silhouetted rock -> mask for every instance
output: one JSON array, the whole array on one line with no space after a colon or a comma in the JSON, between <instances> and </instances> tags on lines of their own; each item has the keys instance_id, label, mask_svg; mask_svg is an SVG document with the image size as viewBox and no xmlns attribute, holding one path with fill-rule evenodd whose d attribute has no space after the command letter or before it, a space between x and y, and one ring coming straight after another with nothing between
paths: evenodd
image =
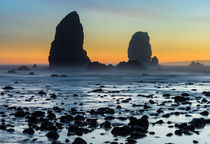
<instances>
[{"instance_id":1,"label":"silhouetted rock","mask_svg":"<svg viewBox=\"0 0 210 144\"><path fill-rule=\"evenodd\" d=\"M149 41L150 39L147 32L136 32L132 37L132 39L130 41L128 51L128 56L129 60L133 60L141 62L149 62L152 55L151 45L150 45Z\"/></svg>"},{"instance_id":2,"label":"silhouetted rock","mask_svg":"<svg viewBox=\"0 0 210 144\"><path fill-rule=\"evenodd\" d=\"M79 66L86 66L90 61L87 55L85 50L83 48L84 35L83 30L82 24L80 22L79 16L76 11L69 13L57 26L56 31L55 38L51 45L49 60L49 65L51 68L56 67L60 67Z\"/></svg>"},{"instance_id":3,"label":"silhouetted rock","mask_svg":"<svg viewBox=\"0 0 210 144\"><path fill-rule=\"evenodd\" d=\"M35 75L35 73L34 72L30 72L29 75Z\"/></svg>"},{"instance_id":4,"label":"silhouetted rock","mask_svg":"<svg viewBox=\"0 0 210 144\"><path fill-rule=\"evenodd\" d=\"M39 67L35 64L33 64L32 68L35 69L37 69Z\"/></svg>"},{"instance_id":5,"label":"silhouetted rock","mask_svg":"<svg viewBox=\"0 0 210 144\"><path fill-rule=\"evenodd\" d=\"M131 132L131 128L130 127L125 125L126 126L118 127L114 127L111 132L114 136L128 136Z\"/></svg>"},{"instance_id":6,"label":"silhouetted rock","mask_svg":"<svg viewBox=\"0 0 210 144\"><path fill-rule=\"evenodd\" d=\"M17 70L24 71L29 71L29 68L28 67L24 65L25 66L21 66L17 68Z\"/></svg>"},{"instance_id":7,"label":"silhouetted rock","mask_svg":"<svg viewBox=\"0 0 210 144\"><path fill-rule=\"evenodd\" d=\"M26 128L28 129L24 129L23 133L24 133L32 135L36 132L31 128Z\"/></svg>"},{"instance_id":8,"label":"silhouetted rock","mask_svg":"<svg viewBox=\"0 0 210 144\"><path fill-rule=\"evenodd\" d=\"M151 64L156 66L159 65L159 61L157 57L155 55L151 60Z\"/></svg>"},{"instance_id":9,"label":"silhouetted rock","mask_svg":"<svg viewBox=\"0 0 210 144\"><path fill-rule=\"evenodd\" d=\"M77 137L78 138L75 138L74 142L71 144L87 144L87 142L81 138Z\"/></svg>"},{"instance_id":10,"label":"silhouetted rock","mask_svg":"<svg viewBox=\"0 0 210 144\"><path fill-rule=\"evenodd\" d=\"M92 62L88 64L87 69L88 70L108 70L108 67L104 64L97 62Z\"/></svg>"},{"instance_id":11,"label":"silhouetted rock","mask_svg":"<svg viewBox=\"0 0 210 144\"><path fill-rule=\"evenodd\" d=\"M16 73L16 71L14 70L8 70L8 73Z\"/></svg>"},{"instance_id":12,"label":"silhouetted rock","mask_svg":"<svg viewBox=\"0 0 210 144\"><path fill-rule=\"evenodd\" d=\"M133 61L131 60L127 62L121 62L117 65L116 66L117 69L133 69L134 70L143 69L144 67L140 62L136 61Z\"/></svg>"},{"instance_id":13,"label":"silhouetted rock","mask_svg":"<svg viewBox=\"0 0 210 144\"><path fill-rule=\"evenodd\" d=\"M193 62L195 61L191 62L191 65L190 63L189 67L194 68L200 68L204 67L204 65L198 62Z\"/></svg>"},{"instance_id":14,"label":"silhouetted rock","mask_svg":"<svg viewBox=\"0 0 210 144\"><path fill-rule=\"evenodd\" d=\"M132 37L129 44L128 53L128 57L130 61L137 61L143 64L144 65L158 65L158 60L156 56L152 58L151 59L152 53L152 51L151 46L149 42L150 40L149 36L147 32L136 32Z\"/></svg>"}]
</instances>

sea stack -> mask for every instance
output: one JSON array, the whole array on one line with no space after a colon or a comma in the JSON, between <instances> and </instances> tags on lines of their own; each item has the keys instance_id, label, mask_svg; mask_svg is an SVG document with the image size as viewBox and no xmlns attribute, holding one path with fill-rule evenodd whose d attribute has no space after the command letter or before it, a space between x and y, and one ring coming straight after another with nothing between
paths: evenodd
<instances>
[{"instance_id":1,"label":"sea stack","mask_svg":"<svg viewBox=\"0 0 210 144\"><path fill-rule=\"evenodd\" d=\"M137 61L143 64L144 65L158 65L158 61L157 57L155 57L151 58L152 54L152 48L151 50L150 40L149 36L147 32L143 32L139 31L141 32L136 32L132 37L129 44L128 53L128 57L130 61Z\"/></svg>"},{"instance_id":2,"label":"sea stack","mask_svg":"<svg viewBox=\"0 0 210 144\"><path fill-rule=\"evenodd\" d=\"M81 23L80 24L80 20L79 16L76 11L73 11L63 18L61 22L57 25L55 37L51 45L50 53L49 58L49 67L51 68L66 67L84 67L88 65L91 62L86 52L83 48L84 38L83 27Z\"/></svg>"}]
</instances>

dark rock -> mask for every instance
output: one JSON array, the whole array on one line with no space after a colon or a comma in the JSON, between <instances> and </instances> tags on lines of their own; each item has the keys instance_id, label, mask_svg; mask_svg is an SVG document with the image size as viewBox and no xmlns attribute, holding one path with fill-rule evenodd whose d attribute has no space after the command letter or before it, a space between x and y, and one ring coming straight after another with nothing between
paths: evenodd
<instances>
[{"instance_id":1,"label":"dark rock","mask_svg":"<svg viewBox=\"0 0 210 144\"><path fill-rule=\"evenodd\" d=\"M10 86L6 86L2 88L5 90L10 90L14 89L14 88Z\"/></svg>"},{"instance_id":2,"label":"dark rock","mask_svg":"<svg viewBox=\"0 0 210 144\"><path fill-rule=\"evenodd\" d=\"M135 139L139 139L140 138L146 137L146 134L143 132L136 131L132 131L131 133L131 137Z\"/></svg>"},{"instance_id":3,"label":"dark rock","mask_svg":"<svg viewBox=\"0 0 210 144\"><path fill-rule=\"evenodd\" d=\"M151 104L155 104L156 103L152 100L149 100L150 105Z\"/></svg>"},{"instance_id":4,"label":"dark rock","mask_svg":"<svg viewBox=\"0 0 210 144\"><path fill-rule=\"evenodd\" d=\"M21 66L17 68L17 70L24 71L29 71L30 69L28 67L24 65L25 66Z\"/></svg>"},{"instance_id":5,"label":"dark rock","mask_svg":"<svg viewBox=\"0 0 210 144\"><path fill-rule=\"evenodd\" d=\"M210 97L210 92L206 91L204 91L201 93L208 97Z\"/></svg>"},{"instance_id":6,"label":"dark rock","mask_svg":"<svg viewBox=\"0 0 210 144\"><path fill-rule=\"evenodd\" d=\"M136 140L130 137L129 136L126 140L128 144L136 144L138 142Z\"/></svg>"},{"instance_id":7,"label":"dark rock","mask_svg":"<svg viewBox=\"0 0 210 144\"><path fill-rule=\"evenodd\" d=\"M131 132L131 128L128 126L124 126L120 127L114 127L111 132L114 136L128 136Z\"/></svg>"},{"instance_id":8,"label":"dark rock","mask_svg":"<svg viewBox=\"0 0 210 144\"><path fill-rule=\"evenodd\" d=\"M162 120L158 120L158 121L154 123L156 124L163 124L165 122Z\"/></svg>"},{"instance_id":9,"label":"dark rock","mask_svg":"<svg viewBox=\"0 0 210 144\"><path fill-rule=\"evenodd\" d=\"M79 128L78 126L74 125L70 125L68 128L68 135L76 135L74 134L79 135L86 134L90 132L92 132L88 129L84 128Z\"/></svg>"},{"instance_id":10,"label":"dark rock","mask_svg":"<svg viewBox=\"0 0 210 144\"><path fill-rule=\"evenodd\" d=\"M116 69L123 70L135 70L144 69L144 67L140 62L132 60L127 61L129 62L120 62L120 63L116 65Z\"/></svg>"},{"instance_id":11,"label":"dark rock","mask_svg":"<svg viewBox=\"0 0 210 144\"><path fill-rule=\"evenodd\" d=\"M163 94L163 97L170 97L172 95L168 94Z\"/></svg>"},{"instance_id":12,"label":"dark rock","mask_svg":"<svg viewBox=\"0 0 210 144\"><path fill-rule=\"evenodd\" d=\"M65 142L68 143L71 141L68 139L66 139Z\"/></svg>"},{"instance_id":13,"label":"dark rock","mask_svg":"<svg viewBox=\"0 0 210 144\"><path fill-rule=\"evenodd\" d=\"M150 61L151 65L158 66L159 65L159 61L157 57L155 56L151 58L151 63Z\"/></svg>"},{"instance_id":14,"label":"dark rock","mask_svg":"<svg viewBox=\"0 0 210 144\"><path fill-rule=\"evenodd\" d=\"M61 112L61 110L58 106L55 106L54 105L53 110L57 112Z\"/></svg>"},{"instance_id":15,"label":"dark rock","mask_svg":"<svg viewBox=\"0 0 210 144\"><path fill-rule=\"evenodd\" d=\"M41 90L42 91L38 91L38 94L41 95L46 95L47 93Z\"/></svg>"},{"instance_id":16,"label":"dark rock","mask_svg":"<svg viewBox=\"0 0 210 144\"><path fill-rule=\"evenodd\" d=\"M71 144L87 144L87 142L81 138L77 137L78 138L75 138L74 142Z\"/></svg>"},{"instance_id":17,"label":"dark rock","mask_svg":"<svg viewBox=\"0 0 210 144\"><path fill-rule=\"evenodd\" d=\"M48 130L53 131L57 131L57 127L55 127L53 123L46 119L43 119L41 124L40 127L41 130Z\"/></svg>"},{"instance_id":18,"label":"dark rock","mask_svg":"<svg viewBox=\"0 0 210 144\"><path fill-rule=\"evenodd\" d=\"M59 75L57 74L51 74L51 77L59 77Z\"/></svg>"},{"instance_id":19,"label":"dark rock","mask_svg":"<svg viewBox=\"0 0 210 144\"><path fill-rule=\"evenodd\" d=\"M207 103L208 101L208 99L207 101L204 97L202 100L202 103Z\"/></svg>"},{"instance_id":20,"label":"dark rock","mask_svg":"<svg viewBox=\"0 0 210 144\"><path fill-rule=\"evenodd\" d=\"M191 68L197 68L195 69L199 68L203 68L204 66L204 65L198 62L195 62L193 60L189 66Z\"/></svg>"},{"instance_id":21,"label":"dark rock","mask_svg":"<svg viewBox=\"0 0 210 144\"><path fill-rule=\"evenodd\" d=\"M201 118L193 118L191 122L189 123L196 128L203 128L204 127L206 123L205 119Z\"/></svg>"},{"instance_id":22,"label":"dark rock","mask_svg":"<svg viewBox=\"0 0 210 144\"><path fill-rule=\"evenodd\" d=\"M136 126L141 127L145 129L148 129L149 125L148 118L149 117L145 115L143 116L139 119L134 118L136 117L132 117L131 116L130 121L128 125L132 126Z\"/></svg>"},{"instance_id":23,"label":"dark rock","mask_svg":"<svg viewBox=\"0 0 210 144\"><path fill-rule=\"evenodd\" d=\"M97 89L90 92L102 92L104 91L100 88L101 89Z\"/></svg>"},{"instance_id":24,"label":"dark rock","mask_svg":"<svg viewBox=\"0 0 210 144\"><path fill-rule=\"evenodd\" d=\"M36 117L29 116L31 117L28 118L28 122L31 123L38 123L39 121L40 120Z\"/></svg>"},{"instance_id":25,"label":"dark rock","mask_svg":"<svg viewBox=\"0 0 210 144\"><path fill-rule=\"evenodd\" d=\"M170 137L174 134L171 133L166 134L167 137Z\"/></svg>"},{"instance_id":26,"label":"dark rock","mask_svg":"<svg viewBox=\"0 0 210 144\"><path fill-rule=\"evenodd\" d=\"M30 72L29 75L35 75L35 73L34 72Z\"/></svg>"},{"instance_id":27,"label":"dark rock","mask_svg":"<svg viewBox=\"0 0 210 144\"><path fill-rule=\"evenodd\" d=\"M191 96L187 93L182 93L182 96Z\"/></svg>"},{"instance_id":28,"label":"dark rock","mask_svg":"<svg viewBox=\"0 0 210 144\"><path fill-rule=\"evenodd\" d=\"M129 60L133 61L137 61L143 64L147 64L158 65L158 61L157 57L155 57L151 58L152 54L151 46L149 42L150 39L147 32L136 32L132 37L129 44L128 52L128 56Z\"/></svg>"},{"instance_id":29,"label":"dark rock","mask_svg":"<svg viewBox=\"0 0 210 144\"><path fill-rule=\"evenodd\" d=\"M98 125L97 119L87 119L86 121L89 126L93 127L97 127Z\"/></svg>"},{"instance_id":30,"label":"dark rock","mask_svg":"<svg viewBox=\"0 0 210 144\"><path fill-rule=\"evenodd\" d=\"M104 71L108 70L108 67L104 64L97 62L92 62L88 64L87 69L88 70L106 70Z\"/></svg>"},{"instance_id":31,"label":"dark rock","mask_svg":"<svg viewBox=\"0 0 210 144\"><path fill-rule=\"evenodd\" d=\"M85 117L81 115L76 115L78 116L75 116L74 120L85 120Z\"/></svg>"},{"instance_id":32,"label":"dark rock","mask_svg":"<svg viewBox=\"0 0 210 144\"><path fill-rule=\"evenodd\" d=\"M44 117L45 116L45 112L40 111L36 111L32 113L31 116L34 117Z\"/></svg>"},{"instance_id":33,"label":"dark rock","mask_svg":"<svg viewBox=\"0 0 210 144\"><path fill-rule=\"evenodd\" d=\"M8 73L16 73L16 71L14 70L8 70Z\"/></svg>"},{"instance_id":34,"label":"dark rock","mask_svg":"<svg viewBox=\"0 0 210 144\"><path fill-rule=\"evenodd\" d=\"M102 114L100 115L107 114L114 114L115 113L114 109L112 109L108 107L101 107L103 108L98 108L96 112L98 114Z\"/></svg>"},{"instance_id":35,"label":"dark rock","mask_svg":"<svg viewBox=\"0 0 210 144\"><path fill-rule=\"evenodd\" d=\"M52 69L54 67L71 66L86 66L90 61L87 55L85 50L83 48L84 35L83 30L82 24L80 22L79 16L76 11L69 13L57 26L56 31L55 38L51 45L49 60L49 65Z\"/></svg>"},{"instance_id":36,"label":"dark rock","mask_svg":"<svg viewBox=\"0 0 210 144\"><path fill-rule=\"evenodd\" d=\"M51 139L58 139L59 135L57 132L58 131L51 131L47 133L46 136Z\"/></svg>"},{"instance_id":37,"label":"dark rock","mask_svg":"<svg viewBox=\"0 0 210 144\"><path fill-rule=\"evenodd\" d=\"M111 128L111 123L108 121L106 121L99 126L101 127L105 127L103 128L107 129Z\"/></svg>"},{"instance_id":38,"label":"dark rock","mask_svg":"<svg viewBox=\"0 0 210 144\"><path fill-rule=\"evenodd\" d=\"M24 117L25 115L25 113L22 108L18 108L16 112L15 113L15 117Z\"/></svg>"},{"instance_id":39,"label":"dark rock","mask_svg":"<svg viewBox=\"0 0 210 144\"><path fill-rule=\"evenodd\" d=\"M207 111L202 111L204 112L199 113L204 116L208 116L209 114L209 112Z\"/></svg>"},{"instance_id":40,"label":"dark rock","mask_svg":"<svg viewBox=\"0 0 210 144\"><path fill-rule=\"evenodd\" d=\"M32 68L34 69L38 69L38 68L37 64L33 64Z\"/></svg>"},{"instance_id":41,"label":"dark rock","mask_svg":"<svg viewBox=\"0 0 210 144\"><path fill-rule=\"evenodd\" d=\"M36 132L31 128L28 128L24 130L23 133L26 133L32 135Z\"/></svg>"},{"instance_id":42,"label":"dark rock","mask_svg":"<svg viewBox=\"0 0 210 144\"><path fill-rule=\"evenodd\" d=\"M154 135L156 133L154 132L149 132L150 135Z\"/></svg>"},{"instance_id":43,"label":"dark rock","mask_svg":"<svg viewBox=\"0 0 210 144\"><path fill-rule=\"evenodd\" d=\"M69 115L64 115L66 116L61 116L60 118L60 122L64 123L68 123L74 119L73 116Z\"/></svg>"},{"instance_id":44,"label":"dark rock","mask_svg":"<svg viewBox=\"0 0 210 144\"><path fill-rule=\"evenodd\" d=\"M7 132L13 133L15 130L10 128L11 129L7 129Z\"/></svg>"},{"instance_id":45,"label":"dark rock","mask_svg":"<svg viewBox=\"0 0 210 144\"><path fill-rule=\"evenodd\" d=\"M177 102L186 102L184 101L188 100L188 98L181 96L175 96L174 98L176 103Z\"/></svg>"},{"instance_id":46,"label":"dark rock","mask_svg":"<svg viewBox=\"0 0 210 144\"><path fill-rule=\"evenodd\" d=\"M182 136L182 131L180 130L176 130L175 133L176 135L181 136Z\"/></svg>"},{"instance_id":47,"label":"dark rock","mask_svg":"<svg viewBox=\"0 0 210 144\"><path fill-rule=\"evenodd\" d=\"M56 94L51 94L50 98L55 99L57 98Z\"/></svg>"},{"instance_id":48,"label":"dark rock","mask_svg":"<svg viewBox=\"0 0 210 144\"><path fill-rule=\"evenodd\" d=\"M111 116L107 116L106 115L105 120L112 120L116 118L112 116Z\"/></svg>"}]
</instances>

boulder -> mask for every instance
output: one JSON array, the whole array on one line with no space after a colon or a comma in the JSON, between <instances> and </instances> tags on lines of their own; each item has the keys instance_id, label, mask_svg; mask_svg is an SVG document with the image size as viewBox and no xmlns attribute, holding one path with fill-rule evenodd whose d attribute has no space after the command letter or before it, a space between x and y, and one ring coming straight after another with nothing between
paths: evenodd
<instances>
[{"instance_id":1,"label":"boulder","mask_svg":"<svg viewBox=\"0 0 210 144\"><path fill-rule=\"evenodd\" d=\"M85 50L83 48L84 38L83 27L81 23L80 24L80 20L79 16L76 11L73 11L63 18L61 22L57 25L55 37L51 45L50 53L49 58L49 64L50 68L59 67L64 67L83 66L87 66L90 61Z\"/></svg>"}]
</instances>

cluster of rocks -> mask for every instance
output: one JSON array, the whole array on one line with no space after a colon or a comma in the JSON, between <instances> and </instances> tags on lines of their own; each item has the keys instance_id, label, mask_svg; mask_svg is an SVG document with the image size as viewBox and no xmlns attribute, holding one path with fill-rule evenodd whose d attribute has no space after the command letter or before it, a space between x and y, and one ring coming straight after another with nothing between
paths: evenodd
<instances>
[{"instance_id":1,"label":"cluster of rocks","mask_svg":"<svg viewBox=\"0 0 210 144\"><path fill-rule=\"evenodd\" d=\"M137 61L130 61L126 62L124 61L122 62L121 62L115 66L111 65L112 64L107 65L97 62L93 62L89 64L88 63L87 70L101 70L106 71L121 70L141 70L146 68L139 62Z\"/></svg>"},{"instance_id":2,"label":"cluster of rocks","mask_svg":"<svg viewBox=\"0 0 210 144\"><path fill-rule=\"evenodd\" d=\"M33 67L30 68L27 66L26 65L20 66L16 69L7 70L9 71L6 73L12 73L10 74L17 73L17 71L24 71L37 70L38 68L39 67L35 64L31 66ZM30 75L35 75L35 73L31 71L32 72L27 73Z\"/></svg>"}]
</instances>

